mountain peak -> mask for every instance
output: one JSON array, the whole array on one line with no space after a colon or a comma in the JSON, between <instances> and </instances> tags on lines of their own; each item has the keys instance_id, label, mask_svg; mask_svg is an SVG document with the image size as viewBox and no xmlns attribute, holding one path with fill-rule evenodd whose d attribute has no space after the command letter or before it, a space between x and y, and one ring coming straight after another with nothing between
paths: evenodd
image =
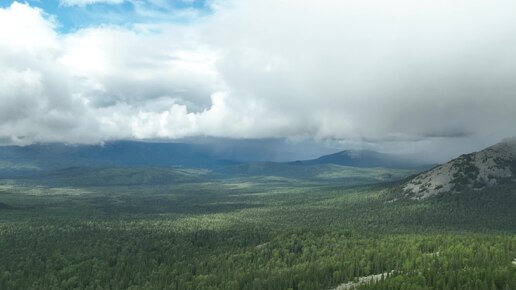
<instances>
[{"instance_id":1,"label":"mountain peak","mask_svg":"<svg viewBox=\"0 0 516 290\"><path fill-rule=\"evenodd\" d=\"M499 143L487 148L486 150L492 150L509 155L516 156L516 137L512 137L514 138L509 138L505 139Z\"/></svg>"},{"instance_id":2,"label":"mountain peak","mask_svg":"<svg viewBox=\"0 0 516 290\"><path fill-rule=\"evenodd\" d=\"M492 187L504 182L515 181L516 171L516 138L510 138L481 151L463 155L445 164L438 166L415 177L403 185L403 190L406 195L414 199L424 199L439 194L447 192L459 192L465 190L481 190L487 187Z\"/></svg>"},{"instance_id":3,"label":"mountain peak","mask_svg":"<svg viewBox=\"0 0 516 290\"><path fill-rule=\"evenodd\" d=\"M346 150L323 156L316 159L302 161L305 165L328 164L332 164L355 167L368 168L380 167L402 169L413 169L428 166L426 165L414 160L408 156L384 153L367 150Z\"/></svg>"}]
</instances>

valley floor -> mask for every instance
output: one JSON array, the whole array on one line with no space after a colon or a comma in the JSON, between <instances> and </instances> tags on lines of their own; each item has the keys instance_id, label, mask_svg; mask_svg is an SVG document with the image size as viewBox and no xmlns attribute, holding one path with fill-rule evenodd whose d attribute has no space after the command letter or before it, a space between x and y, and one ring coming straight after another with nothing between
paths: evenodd
<instances>
[{"instance_id":1,"label":"valley floor","mask_svg":"<svg viewBox=\"0 0 516 290\"><path fill-rule=\"evenodd\" d=\"M241 178L164 185L118 186L75 186L43 183L35 180L0 180L0 289L331 289L351 282L358 289L516 289L516 210L516 189L508 186L494 190L442 196L423 201L406 200L397 195L391 184L354 186L315 184L300 184L272 178ZM376 277L367 282L359 277Z\"/></svg>"}]
</instances>

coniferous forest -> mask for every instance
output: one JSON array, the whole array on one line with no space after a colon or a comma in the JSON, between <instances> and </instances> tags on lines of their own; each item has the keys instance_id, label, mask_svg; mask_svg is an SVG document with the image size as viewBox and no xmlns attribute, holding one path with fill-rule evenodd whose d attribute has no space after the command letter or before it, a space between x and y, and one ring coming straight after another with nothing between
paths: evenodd
<instances>
[{"instance_id":1,"label":"coniferous forest","mask_svg":"<svg viewBox=\"0 0 516 290\"><path fill-rule=\"evenodd\" d=\"M404 198L393 183L366 185L326 184L304 184L294 180L263 176L178 182L160 185L95 185L71 186L76 181L68 180L59 184L37 179L3 179L0 184L0 289L325 289L516 289L516 198L514 186L510 184L486 190L441 195L422 201Z\"/></svg>"}]
</instances>

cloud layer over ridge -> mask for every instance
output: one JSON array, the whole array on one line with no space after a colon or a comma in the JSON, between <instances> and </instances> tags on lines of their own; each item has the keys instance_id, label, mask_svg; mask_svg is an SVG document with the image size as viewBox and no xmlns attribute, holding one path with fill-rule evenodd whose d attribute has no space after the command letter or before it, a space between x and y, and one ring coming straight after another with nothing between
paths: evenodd
<instances>
[{"instance_id":1,"label":"cloud layer over ridge","mask_svg":"<svg viewBox=\"0 0 516 290\"><path fill-rule=\"evenodd\" d=\"M67 33L58 33L58 19L40 9L16 2L0 11L0 33L0 143L28 144L38 142L94 143L105 140L136 138L178 138L194 136L207 136L237 138L278 138L336 140L352 146L381 144L387 150L401 144L406 147L431 148L436 144L449 144L476 149L514 134L516 121L516 11L516 5L511 1L464 0L450 1L367 0L361 1L226 0L210 2L211 14L203 16L190 23L132 23L123 27L110 25L86 27Z\"/></svg>"}]
</instances>

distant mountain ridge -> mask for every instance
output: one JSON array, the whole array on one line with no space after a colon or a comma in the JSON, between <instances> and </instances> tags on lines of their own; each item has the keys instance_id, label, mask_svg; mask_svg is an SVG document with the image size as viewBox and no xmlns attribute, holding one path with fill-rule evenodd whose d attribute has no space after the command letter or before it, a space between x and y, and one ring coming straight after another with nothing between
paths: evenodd
<instances>
[{"instance_id":1,"label":"distant mountain ridge","mask_svg":"<svg viewBox=\"0 0 516 290\"><path fill-rule=\"evenodd\" d=\"M15 171L31 171L60 169L70 167L139 167L143 166L158 167L203 167L210 168L234 163L229 160L223 160L223 155L218 154L205 145L177 143L156 143L125 141L108 142L103 145L77 145L55 144L37 144L23 147L15 146L8 146L0 147L0 160L4 165L4 170L10 168Z\"/></svg>"},{"instance_id":2,"label":"distant mountain ridge","mask_svg":"<svg viewBox=\"0 0 516 290\"><path fill-rule=\"evenodd\" d=\"M372 151L345 151L306 161L282 162L260 161L263 156L270 155L269 148L239 146L222 148L216 145L202 144L124 141L117 141L99 145L36 144L28 146L8 146L0 147L0 178L14 178L30 176L38 176L51 179L60 178L76 179L83 174L93 180L95 176L112 176L119 174L127 177L133 175L145 181L159 180L160 183L167 178L171 180L191 180L188 174L178 169L207 169L217 174L238 176L279 176L306 179L316 178L345 179L366 177L368 181L385 181L396 180L421 170L417 164L402 156L385 154ZM394 169L394 170L376 170L377 168ZM354 170L355 166L358 169L375 169L373 170ZM138 168L152 168L147 171ZM132 170L118 170L123 168ZM209 176L204 173L203 178Z\"/></svg>"},{"instance_id":3,"label":"distant mountain ridge","mask_svg":"<svg viewBox=\"0 0 516 290\"><path fill-rule=\"evenodd\" d=\"M419 174L404 184L402 187L403 192L408 196L414 199L423 199L443 193L450 192L460 192L464 190L481 190L488 187L493 187L506 182L516 182L516 138L510 138L481 151L463 155L445 164L436 167L426 172Z\"/></svg>"},{"instance_id":4,"label":"distant mountain ridge","mask_svg":"<svg viewBox=\"0 0 516 290\"><path fill-rule=\"evenodd\" d=\"M327 164L333 164L345 166L364 168L371 168L378 167L402 169L411 169L429 166L419 162L417 162L407 156L383 153L367 150L347 150L324 156L311 160L301 161L301 163L306 165Z\"/></svg>"}]
</instances>

